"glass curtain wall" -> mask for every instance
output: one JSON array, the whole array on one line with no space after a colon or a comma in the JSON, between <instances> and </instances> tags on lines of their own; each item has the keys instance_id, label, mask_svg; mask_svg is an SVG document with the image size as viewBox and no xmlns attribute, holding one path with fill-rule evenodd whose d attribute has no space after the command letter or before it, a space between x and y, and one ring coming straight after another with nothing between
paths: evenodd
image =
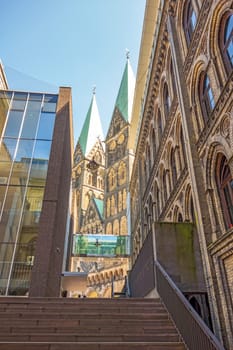
<instances>
[{"instance_id":1,"label":"glass curtain wall","mask_svg":"<svg viewBox=\"0 0 233 350\"><path fill-rule=\"evenodd\" d=\"M41 211L53 133L58 95L18 92L0 91L0 206L0 295L26 295L29 288L31 271L33 265L36 241L38 233L38 225Z\"/></svg>"}]
</instances>

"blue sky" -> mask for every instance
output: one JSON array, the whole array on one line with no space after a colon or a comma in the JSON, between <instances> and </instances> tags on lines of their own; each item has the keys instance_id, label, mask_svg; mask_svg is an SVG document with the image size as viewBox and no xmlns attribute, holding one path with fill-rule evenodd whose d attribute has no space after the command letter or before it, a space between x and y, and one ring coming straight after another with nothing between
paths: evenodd
<instances>
[{"instance_id":1,"label":"blue sky","mask_svg":"<svg viewBox=\"0 0 233 350\"><path fill-rule=\"evenodd\" d=\"M130 52L130 60L135 76L137 67L145 5L145 0L1 0L1 28L0 57L4 65L10 87L13 89L55 92L59 86L72 86L74 130L75 143L79 135L91 100L93 86L96 85L96 97L105 136L111 119L115 101L126 61L126 47Z\"/></svg>"}]
</instances>

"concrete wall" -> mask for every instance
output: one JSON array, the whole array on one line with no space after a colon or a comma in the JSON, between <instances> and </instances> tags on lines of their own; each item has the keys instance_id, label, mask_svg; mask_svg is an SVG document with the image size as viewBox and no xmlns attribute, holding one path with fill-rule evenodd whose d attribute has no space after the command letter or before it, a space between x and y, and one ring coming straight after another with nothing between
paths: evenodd
<instances>
[{"instance_id":1,"label":"concrete wall","mask_svg":"<svg viewBox=\"0 0 233 350\"><path fill-rule=\"evenodd\" d=\"M196 230L194 225L190 223L155 223L155 243L157 259L182 292L205 292L206 290L200 253Z\"/></svg>"}]
</instances>

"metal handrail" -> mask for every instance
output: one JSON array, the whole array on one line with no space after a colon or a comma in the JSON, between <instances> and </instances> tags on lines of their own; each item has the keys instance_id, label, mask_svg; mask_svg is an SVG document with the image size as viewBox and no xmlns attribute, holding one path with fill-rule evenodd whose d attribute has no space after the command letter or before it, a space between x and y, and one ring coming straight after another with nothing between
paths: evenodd
<instances>
[{"instance_id":1,"label":"metal handrail","mask_svg":"<svg viewBox=\"0 0 233 350\"><path fill-rule=\"evenodd\" d=\"M185 343L189 350L225 350L223 346L216 337L207 326L201 318L196 312L178 288L158 261L155 261L156 273L157 286L157 290L161 298L172 318Z\"/></svg>"}]
</instances>

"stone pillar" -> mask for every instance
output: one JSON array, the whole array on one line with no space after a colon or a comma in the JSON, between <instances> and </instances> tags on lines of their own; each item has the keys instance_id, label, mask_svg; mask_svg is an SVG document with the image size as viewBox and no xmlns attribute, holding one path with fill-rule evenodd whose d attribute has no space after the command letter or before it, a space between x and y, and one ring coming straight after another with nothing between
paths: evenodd
<instances>
[{"instance_id":1,"label":"stone pillar","mask_svg":"<svg viewBox=\"0 0 233 350\"><path fill-rule=\"evenodd\" d=\"M69 196L72 166L73 144L72 113L71 88L60 88L55 122L53 138L50 156L45 190L38 232L34 266L32 272L31 282L29 292L29 297L58 297L60 294L60 287L63 259L67 220L67 216L69 208Z\"/></svg>"}]
</instances>

